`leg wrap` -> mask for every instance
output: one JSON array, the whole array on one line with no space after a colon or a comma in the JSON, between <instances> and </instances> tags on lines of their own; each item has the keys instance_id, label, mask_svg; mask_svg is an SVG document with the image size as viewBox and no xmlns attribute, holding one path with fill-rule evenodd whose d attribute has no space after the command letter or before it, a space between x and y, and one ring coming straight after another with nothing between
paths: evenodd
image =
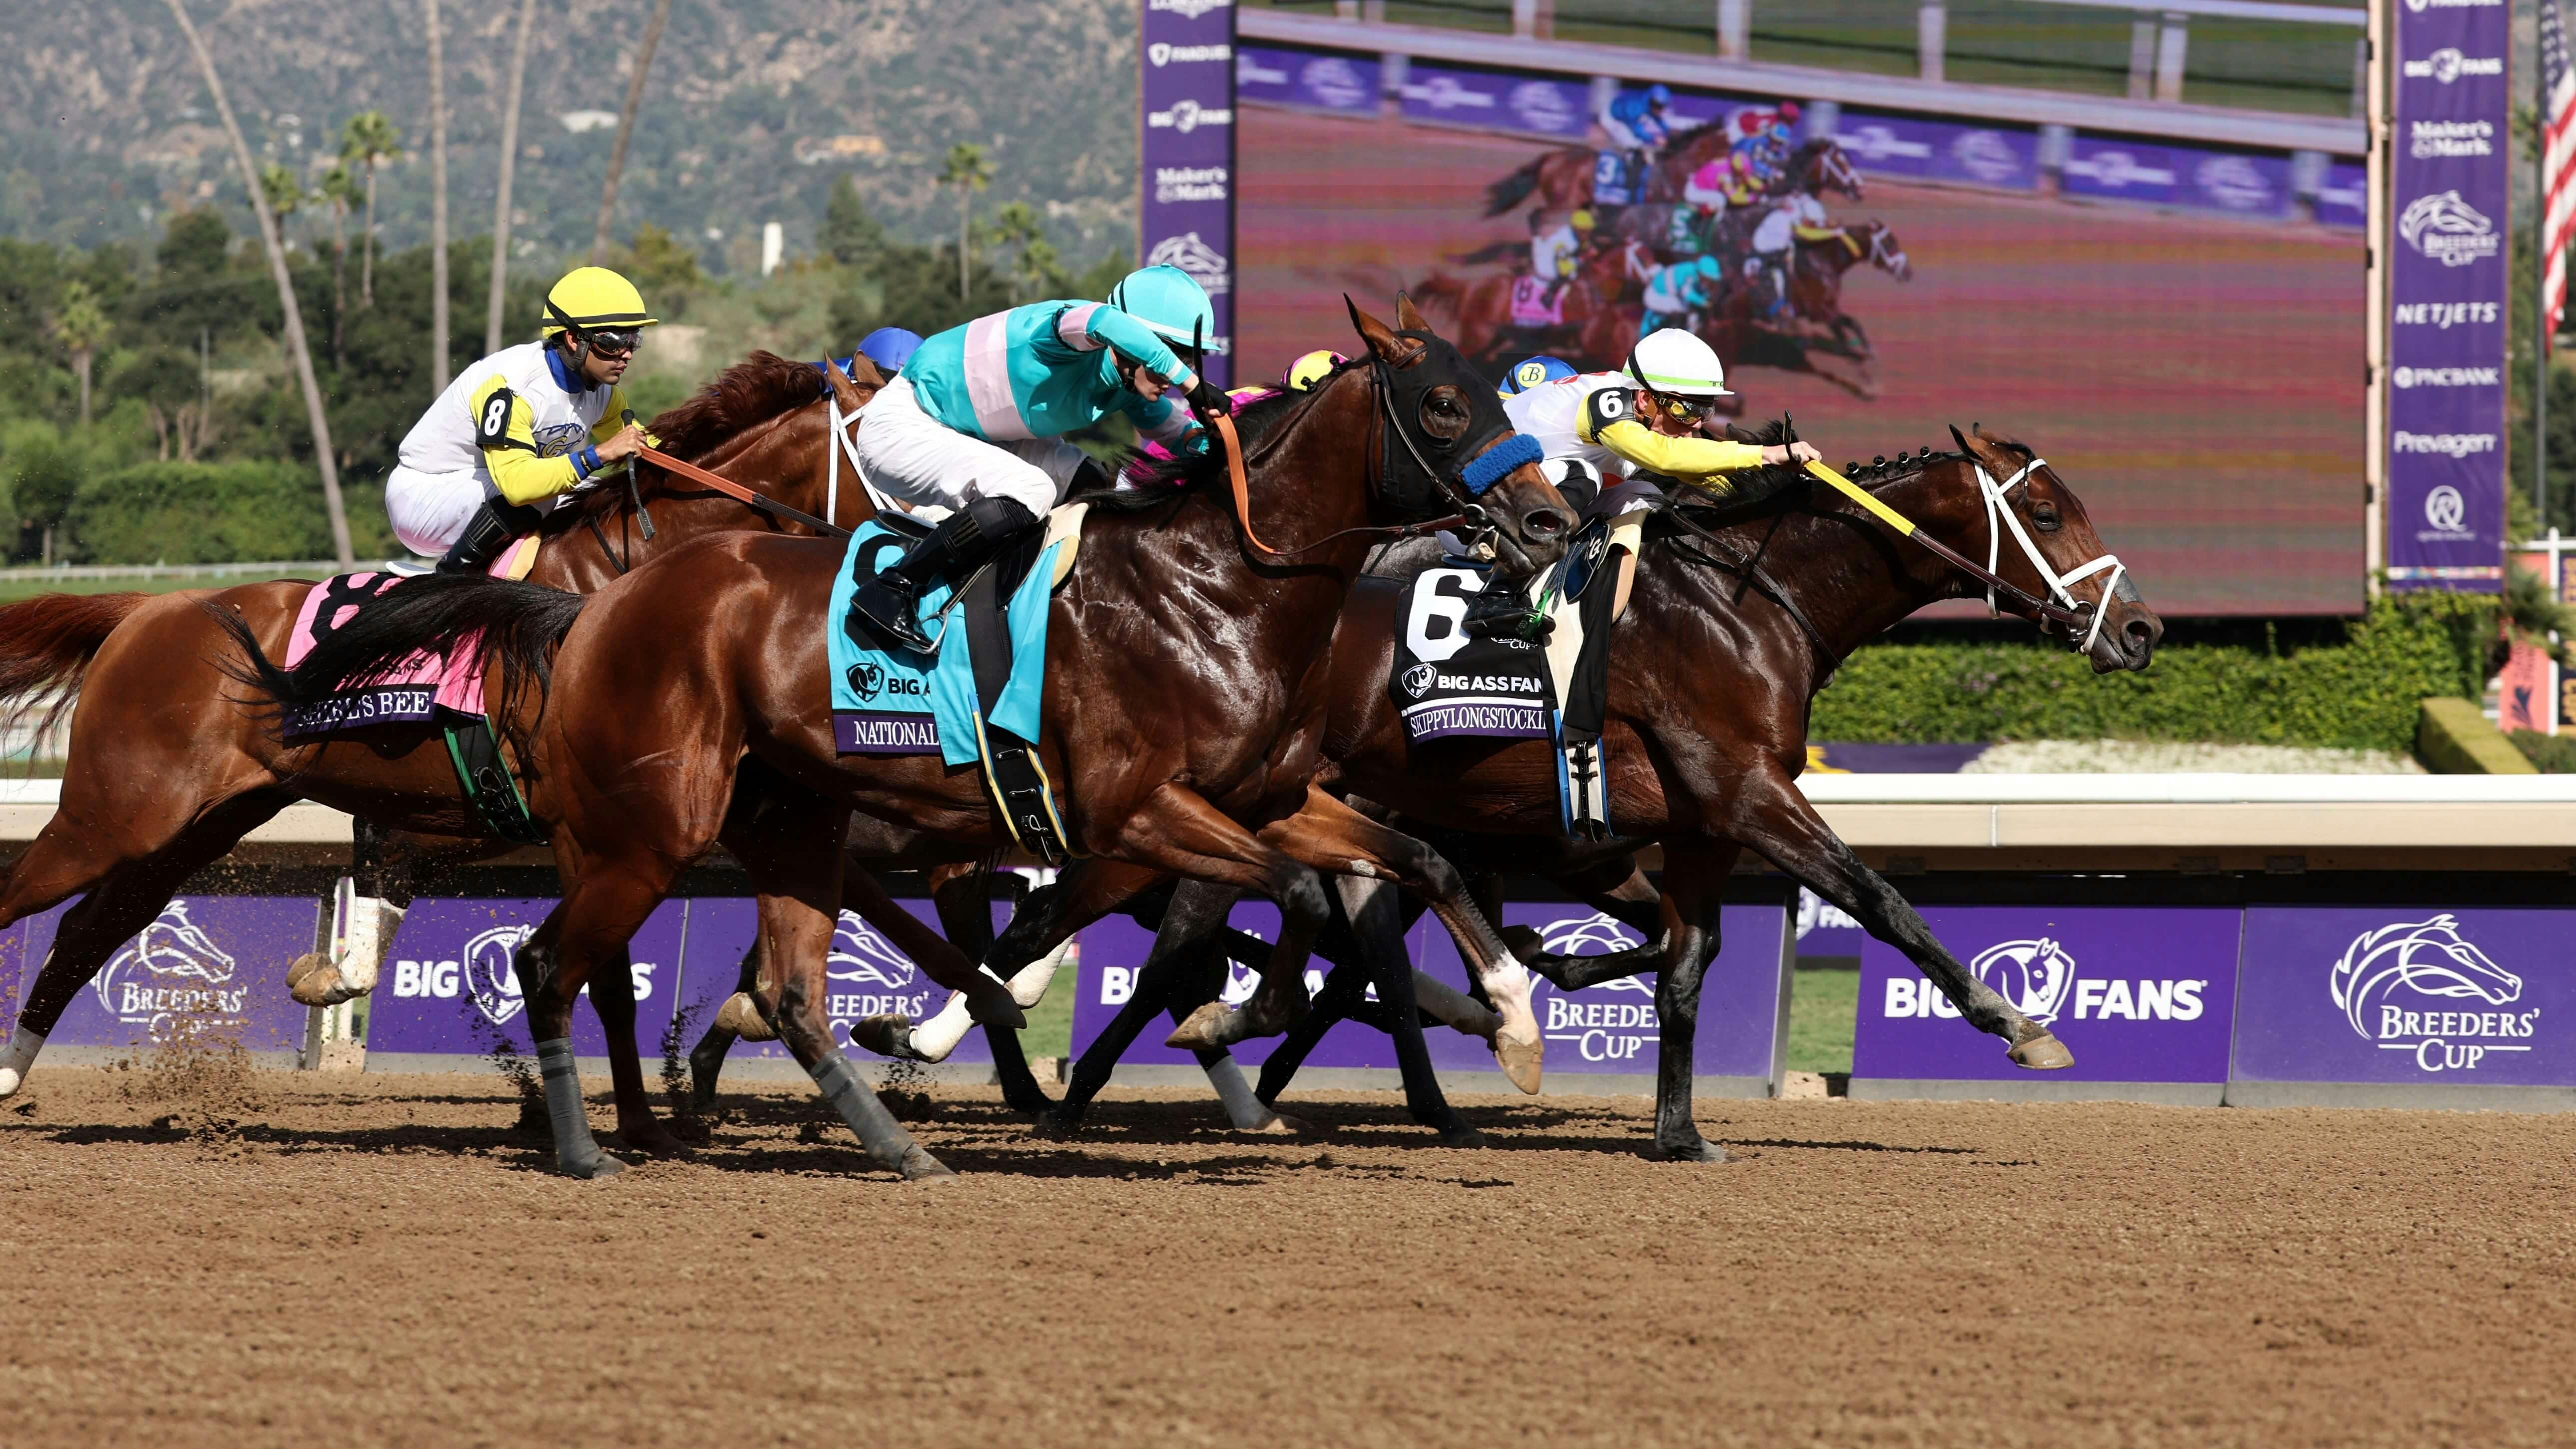
<instances>
[{"instance_id":1,"label":"leg wrap","mask_svg":"<svg viewBox=\"0 0 2576 1449\"><path fill-rule=\"evenodd\" d=\"M5 1049L0 1049L0 1098L6 1098L16 1092L45 1044L47 1037L21 1026L14 1031Z\"/></svg>"},{"instance_id":2,"label":"leg wrap","mask_svg":"<svg viewBox=\"0 0 2576 1449\"><path fill-rule=\"evenodd\" d=\"M536 1046L550 1126L556 1146L559 1166L570 1174L586 1177L605 1175L621 1169L624 1164L599 1149L588 1124L571 1042L561 1038L538 1042Z\"/></svg>"},{"instance_id":3,"label":"leg wrap","mask_svg":"<svg viewBox=\"0 0 2576 1449\"><path fill-rule=\"evenodd\" d=\"M1249 1129L1264 1126L1276 1115L1257 1100L1252 1087L1230 1054L1220 1054L1214 1061L1204 1064L1204 1070L1226 1112L1230 1125L1238 1129Z\"/></svg>"},{"instance_id":4,"label":"leg wrap","mask_svg":"<svg viewBox=\"0 0 2576 1449\"><path fill-rule=\"evenodd\" d=\"M820 1092L850 1126L872 1159L884 1167L901 1170L914 1142L838 1049L822 1054L808 1069Z\"/></svg>"}]
</instances>

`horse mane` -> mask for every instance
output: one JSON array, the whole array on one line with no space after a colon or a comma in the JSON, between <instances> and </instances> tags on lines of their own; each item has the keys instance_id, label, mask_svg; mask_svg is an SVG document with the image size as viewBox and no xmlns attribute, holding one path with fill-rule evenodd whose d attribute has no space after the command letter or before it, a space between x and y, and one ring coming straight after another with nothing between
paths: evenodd
<instances>
[{"instance_id":1,"label":"horse mane","mask_svg":"<svg viewBox=\"0 0 2576 1449\"><path fill-rule=\"evenodd\" d=\"M755 350L686 400L652 419L647 429L663 440L659 450L683 460L694 460L725 439L820 397L823 381L811 364L780 357L765 350Z\"/></svg>"},{"instance_id":2,"label":"horse mane","mask_svg":"<svg viewBox=\"0 0 2576 1449\"><path fill-rule=\"evenodd\" d=\"M1090 484L1075 490L1067 500L1088 500L1096 510L1119 513L1143 511L1169 502L1179 493L1224 482L1228 473L1222 451L1214 449L1153 461L1140 479L1125 486ZM1256 441L1307 400L1311 393L1276 393L1238 407L1233 416L1241 444L1248 455ZM1354 360L1337 364L1327 376L1313 385L1318 392L1343 372L1361 364Z\"/></svg>"}]
</instances>

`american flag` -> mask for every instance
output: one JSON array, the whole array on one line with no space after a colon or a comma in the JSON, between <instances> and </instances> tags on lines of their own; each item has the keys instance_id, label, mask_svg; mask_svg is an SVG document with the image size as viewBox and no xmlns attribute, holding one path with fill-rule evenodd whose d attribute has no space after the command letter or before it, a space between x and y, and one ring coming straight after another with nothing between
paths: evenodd
<instances>
[{"instance_id":1,"label":"american flag","mask_svg":"<svg viewBox=\"0 0 2576 1449\"><path fill-rule=\"evenodd\" d=\"M2572 230L2576 230L2576 72L2571 72L2569 51L2558 0L2539 0L2542 112L2545 117L2543 172L2546 189L2542 302L2545 314L2544 339L2554 336L2562 325L2566 310L2565 260Z\"/></svg>"}]
</instances>

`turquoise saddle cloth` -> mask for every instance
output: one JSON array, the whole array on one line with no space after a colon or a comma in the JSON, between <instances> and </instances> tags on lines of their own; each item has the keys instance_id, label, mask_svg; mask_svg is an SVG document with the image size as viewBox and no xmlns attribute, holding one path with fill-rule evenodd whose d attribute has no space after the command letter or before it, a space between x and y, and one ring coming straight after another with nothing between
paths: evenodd
<instances>
[{"instance_id":1,"label":"turquoise saddle cloth","mask_svg":"<svg viewBox=\"0 0 2576 1449\"><path fill-rule=\"evenodd\" d=\"M845 626L860 569L872 574L894 563L911 542L911 536L877 521L862 524L851 538L829 600L828 634L835 744L838 754L940 755L948 766L980 761L977 679L963 610L947 611L952 589L944 583L924 592L919 615L925 633L942 642L935 656L858 644ZM1039 738L1049 600L1059 542L1048 544L1013 588L1003 609L1012 662L1007 679L985 721L1029 743Z\"/></svg>"}]
</instances>

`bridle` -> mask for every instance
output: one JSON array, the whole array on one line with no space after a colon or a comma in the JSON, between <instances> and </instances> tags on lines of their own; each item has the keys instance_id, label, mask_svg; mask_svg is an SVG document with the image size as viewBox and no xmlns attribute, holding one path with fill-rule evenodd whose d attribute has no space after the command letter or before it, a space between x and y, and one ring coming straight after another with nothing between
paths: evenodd
<instances>
[{"instance_id":1,"label":"bridle","mask_svg":"<svg viewBox=\"0 0 2576 1449\"><path fill-rule=\"evenodd\" d=\"M2108 608L2076 600L2066 586L2107 570L2102 598L2136 597L2133 586L2125 596L2119 592L2126 584L2125 565L2107 551L2060 576L2050 567L2007 500L2010 492L2047 464L2035 456L2007 480L1998 484L1979 462L1971 460L1987 515L1989 542L1987 565L1980 573L1986 585L1990 616L1999 617L1998 594L2007 594L2045 620L2064 626L2072 643L2077 627L2091 618L2076 651L2088 652L2098 638ZM2003 581L1995 572L2006 527L2038 577L2045 582L2050 598L2044 601Z\"/></svg>"}]
</instances>

